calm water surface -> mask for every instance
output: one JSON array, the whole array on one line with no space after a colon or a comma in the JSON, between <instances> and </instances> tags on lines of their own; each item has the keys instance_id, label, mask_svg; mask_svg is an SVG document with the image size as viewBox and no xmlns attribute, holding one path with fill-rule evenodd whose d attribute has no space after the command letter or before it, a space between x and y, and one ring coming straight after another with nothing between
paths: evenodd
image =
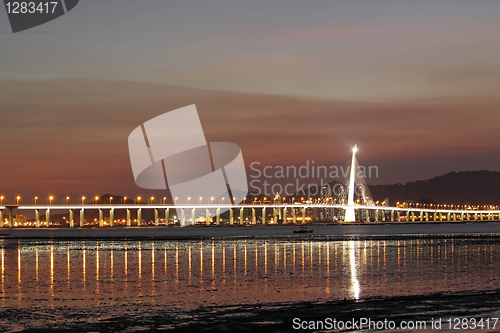
<instances>
[{"instance_id":1,"label":"calm water surface","mask_svg":"<svg viewBox=\"0 0 500 333\"><path fill-rule=\"evenodd\" d=\"M331 241L327 238L269 238L253 239L227 239L172 241L135 241L115 240L103 241L13 240L1 239L1 260L0 305L4 307L35 307L48 308L64 306L85 306L94 307L132 303L146 303L186 308L199 306L342 299L358 299L376 296L420 295L429 293L474 290L491 290L500 287L498 274L500 270L499 243L498 239L474 239L348 240Z\"/></svg>"}]
</instances>

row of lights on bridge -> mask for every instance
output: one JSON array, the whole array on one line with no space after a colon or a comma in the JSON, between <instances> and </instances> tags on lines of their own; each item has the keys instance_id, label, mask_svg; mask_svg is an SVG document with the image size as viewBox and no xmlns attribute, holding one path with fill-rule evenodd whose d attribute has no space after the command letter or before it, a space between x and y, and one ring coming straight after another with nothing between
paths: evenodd
<instances>
[{"instance_id":1,"label":"row of lights on bridge","mask_svg":"<svg viewBox=\"0 0 500 333\"><path fill-rule=\"evenodd\" d=\"M54 196L49 196L47 202L50 206L54 200ZM70 197L68 196L63 199L63 204L69 204ZM153 196L148 199L148 204L153 204L155 199ZM109 197L108 202L103 202L106 204L113 204L113 197ZM97 195L94 199L93 204L99 204L99 198ZM142 199L139 195L134 202L138 205ZM39 199L38 195L33 198L34 205L36 205ZM120 202L124 205L129 198L123 197ZM254 198L252 202L253 204L262 202L258 198ZM16 196L16 205L19 205L20 199L21 201L21 196ZM83 196L81 198L81 204L83 205L87 197ZM163 197L161 203L166 204L167 202L167 197ZM0 196L0 205L3 205L4 196ZM224 204L224 197L218 200L220 204ZM290 203L295 203L295 197L290 198ZM191 197L188 197L185 203L189 204L191 200ZM274 197L274 202L275 204L277 199L281 201L279 196ZM199 197L198 203L202 204L203 197ZM299 199L302 203L306 202L303 196ZM212 205L215 198L211 196L210 201ZM176 205L178 199L176 196L173 201ZM247 199L246 197L242 198L245 205ZM308 202L312 203L313 198L309 198ZM268 198L264 196L263 201L266 202ZM282 198L284 204L286 202L286 198ZM237 199L233 196L233 202Z\"/></svg>"}]
</instances>

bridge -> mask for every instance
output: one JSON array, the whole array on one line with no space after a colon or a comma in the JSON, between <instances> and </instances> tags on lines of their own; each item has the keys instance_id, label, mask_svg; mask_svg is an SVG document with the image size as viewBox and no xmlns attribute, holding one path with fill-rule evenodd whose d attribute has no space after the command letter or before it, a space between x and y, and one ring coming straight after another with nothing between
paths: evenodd
<instances>
[{"instance_id":1,"label":"bridge","mask_svg":"<svg viewBox=\"0 0 500 333\"><path fill-rule=\"evenodd\" d=\"M9 209L9 215L6 225L0 222L0 227L16 227L12 213L14 209L22 211L30 210L35 212L35 218L34 227L51 226L51 211L64 211L69 212L69 227L82 227L93 224L85 222L85 212L91 210L98 211L98 227L123 225L128 226L143 226L142 217L144 210L151 210L155 213L153 222L156 227L162 224L160 217L160 211L164 212L166 218L171 216L170 212L177 209L179 225L183 226L194 224L193 221L203 220L205 225L221 225L221 210L227 210L229 217L229 225L238 225L257 224L257 215L260 215L259 223L264 224L280 224L284 223L301 224L309 223L306 216L307 211L326 209L353 210L358 217L355 222L337 221L341 223L373 223L416 222L444 222L485 221L500 220L500 210L495 208L491 209L442 209L407 207L395 207L363 205L323 204L307 203L303 204L274 204L264 205L260 204L226 205L168 205L140 204L129 205L125 204L109 205L90 204L78 205L40 205L0 206L0 210ZM115 220L117 210L122 210L126 212L126 219ZM40 212L44 213L46 219L42 220ZM4 219L2 210L0 212L0 220ZM132 220L132 212L137 218ZM163 219L168 226L167 219Z\"/></svg>"},{"instance_id":2,"label":"bridge","mask_svg":"<svg viewBox=\"0 0 500 333\"><path fill-rule=\"evenodd\" d=\"M143 211L152 212L154 217L151 221L156 226L169 224L171 214L181 227L194 224L221 225L224 212L229 225L268 224L306 224L319 212L330 211L330 217L322 220L341 223L400 223L485 221L500 220L500 210L498 206L486 206L480 207L439 205L435 207L416 204L412 207L398 204L395 208L374 203L368 191L366 184L356 171L359 166L356 159L357 147L353 147L350 176L347 181L348 193L342 192L334 199L332 194L324 200L284 203L284 202L265 204L226 204L152 204L135 203L110 204L69 204L67 199L64 205L0 205L0 228L7 227L11 228L20 226L13 216L14 210L34 212L35 217L33 227L51 227L51 212L56 211L68 211L67 223L71 228L95 225L100 227L129 226L140 226L149 222L142 223ZM85 221L85 212L96 211L98 217L93 221ZM357 202L361 200L360 204L355 204L356 189L359 184L365 184L365 189L358 196ZM8 219L4 222L3 210L8 209ZM116 219L117 212L121 213L125 218ZM46 217L41 220L41 212ZM163 221L159 215L164 215Z\"/></svg>"}]
</instances>

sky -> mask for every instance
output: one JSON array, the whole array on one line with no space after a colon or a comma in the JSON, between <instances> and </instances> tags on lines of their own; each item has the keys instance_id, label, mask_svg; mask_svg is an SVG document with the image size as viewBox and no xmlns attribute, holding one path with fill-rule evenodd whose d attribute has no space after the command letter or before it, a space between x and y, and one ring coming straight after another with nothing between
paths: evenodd
<instances>
[{"instance_id":1,"label":"sky","mask_svg":"<svg viewBox=\"0 0 500 333\"><path fill-rule=\"evenodd\" d=\"M33 196L47 197L54 194L59 201L68 194L73 198L111 193L131 196L163 193L138 188L133 179L126 140L133 129L156 115L196 103L207 141L233 141L241 147L249 178L252 174L251 164L257 162L262 166L300 166L312 161L319 165L343 165L349 160L352 146L357 143L359 164L378 167L378 176L366 180L370 184L400 183L431 178L452 171L483 170L500 171L500 1L438 1L241 1L83 0L69 13L51 22L13 35L4 9L0 8L0 193L11 201L19 194L28 204Z\"/></svg>"}]
</instances>

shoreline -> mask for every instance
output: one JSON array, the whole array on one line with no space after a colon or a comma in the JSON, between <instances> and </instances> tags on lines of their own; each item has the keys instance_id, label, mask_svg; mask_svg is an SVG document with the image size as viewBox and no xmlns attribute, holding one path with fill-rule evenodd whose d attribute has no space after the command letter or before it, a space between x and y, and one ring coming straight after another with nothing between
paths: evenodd
<instances>
[{"instance_id":1,"label":"shoreline","mask_svg":"<svg viewBox=\"0 0 500 333\"><path fill-rule=\"evenodd\" d=\"M159 239L172 240L195 239L239 238L262 238L267 237L309 239L328 237L334 239L387 239L402 238L411 239L415 238L478 237L496 238L500 236L500 222L484 221L472 222L409 223L383 224L363 224L311 225L307 226L315 231L311 234L294 234L293 232L299 226L242 226L220 227L158 227L151 226L131 227L75 228L13 228L0 230L0 239L68 239L72 240L95 239Z\"/></svg>"},{"instance_id":2,"label":"shoreline","mask_svg":"<svg viewBox=\"0 0 500 333\"><path fill-rule=\"evenodd\" d=\"M363 318L369 318L375 321L391 320L397 322L412 320L426 321L430 327L430 321L442 318L444 323L448 318L463 317L487 318L500 317L499 304L500 289L492 290L475 290L459 292L445 292L402 296L372 297L357 300L351 299L336 299L325 301L267 302L201 306L189 309L165 306L146 302L116 306L100 306L96 308L75 306L61 306L48 309L38 306L29 308L17 307L8 307L0 310L0 328L5 331L30 332L49 332L65 330L76 332L98 331L117 332L125 330L174 330L178 332L190 332L197 330L208 332L218 332L233 329L243 332L274 332L291 331L294 318L316 322L331 318L341 321Z\"/></svg>"}]
</instances>

